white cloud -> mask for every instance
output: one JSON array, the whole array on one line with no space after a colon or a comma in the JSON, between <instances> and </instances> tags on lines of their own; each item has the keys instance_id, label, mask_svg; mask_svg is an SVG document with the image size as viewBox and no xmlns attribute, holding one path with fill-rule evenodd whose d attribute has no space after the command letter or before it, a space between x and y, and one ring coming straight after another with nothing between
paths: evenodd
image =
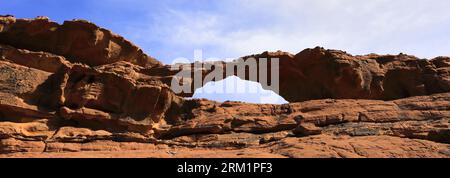
<instances>
[{"instance_id":1,"label":"white cloud","mask_svg":"<svg viewBox=\"0 0 450 178\"><path fill-rule=\"evenodd\" d=\"M177 50L184 50L189 52L182 57L191 57L193 49L202 49L215 57L236 57L253 53L259 53L266 50L283 50L295 53L305 48L318 45L330 48L337 48L357 54L374 52L381 53L392 53L407 52L424 57L431 57L439 55L446 55L450 38L442 30L450 28L450 1L444 0L427 1L423 0L398 0L394 1L380 0L365 1L355 0L285 0L281 1L273 0L237 0L232 1L213 1L221 5L219 9L198 11L190 9L171 8L151 15L156 21L148 26L148 30L141 33L152 32L148 36L156 35L153 39Z\"/></svg>"}]
</instances>

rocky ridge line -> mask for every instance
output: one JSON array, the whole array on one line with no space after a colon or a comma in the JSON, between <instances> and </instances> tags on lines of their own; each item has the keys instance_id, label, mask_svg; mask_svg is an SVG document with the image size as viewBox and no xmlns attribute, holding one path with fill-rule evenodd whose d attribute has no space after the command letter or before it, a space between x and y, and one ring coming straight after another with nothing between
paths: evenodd
<instances>
[{"instance_id":1,"label":"rocky ridge line","mask_svg":"<svg viewBox=\"0 0 450 178\"><path fill-rule=\"evenodd\" d=\"M342 51L319 48L308 49L296 55L281 52L271 53L267 52L243 58L256 57L280 58L281 95L292 103L283 105L270 105L229 102L222 103L206 100L188 100L183 98L186 94L176 95L170 88L168 83L178 71L170 71L170 66L164 66L118 35L82 20L68 21L61 26L42 17L33 20L2 16L0 20L0 157L296 157L450 157L450 77L450 57L440 57L430 60L423 60L407 55L380 55L352 56Z\"/></svg>"}]
</instances>

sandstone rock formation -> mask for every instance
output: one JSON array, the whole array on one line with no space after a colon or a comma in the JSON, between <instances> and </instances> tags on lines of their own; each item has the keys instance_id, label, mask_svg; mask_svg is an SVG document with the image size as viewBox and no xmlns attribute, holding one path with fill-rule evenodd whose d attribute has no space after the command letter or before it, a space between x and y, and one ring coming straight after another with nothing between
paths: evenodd
<instances>
[{"instance_id":1,"label":"sandstone rock formation","mask_svg":"<svg viewBox=\"0 0 450 178\"><path fill-rule=\"evenodd\" d=\"M17 19L11 16L1 16L0 21L0 157L274 157L278 158L323 157L352 158L379 157L450 157L450 58L443 57L427 60L405 55L377 55L353 56L344 52L320 48L308 49L296 55L282 52L260 54L246 57L280 58L280 95L292 103L282 105L256 104L185 99L190 93L175 94L169 86L177 71L170 71L171 66L166 66L145 54L137 47L120 36L82 20L67 21L60 25L42 17L34 19ZM212 71L197 68L207 74Z\"/></svg>"},{"instance_id":2,"label":"sandstone rock formation","mask_svg":"<svg viewBox=\"0 0 450 178\"><path fill-rule=\"evenodd\" d=\"M391 100L404 98L414 96L420 96L446 92L450 91L450 78L449 73L450 67L450 57L439 57L430 60L417 58L417 57L403 54L395 55L379 55L373 54L361 56L353 56L343 51L335 50L326 50L320 47L312 49L307 49L295 55L280 51L276 52L265 52L260 54L243 57L241 61L237 60L230 63L238 63L230 66L240 65L245 67L247 59L279 59L279 76L280 86L278 94L290 102L300 102L304 101L330 98L337 99L364 99ZM173 77L178 71L169 72L172 66L159 66L142 72L152 75L156 74L161 76L163 82L170 85ZM203 78L213 71L203 68L199 68L193 63L190 67L196 70L203 71ZM244 80L252 80L247 69L245 76L240 76ZM225 62L223 67L224 76L231 76L227 71ZM181 93L180 96L193 96L193 93ZM192 91L200 87L192 85ZM260 76L254 81L259 83ZM268 75L272 74L269 67ZM206 79L205 83L213 80ZM230 74L235 76L236 72ZM258 66L258 69L265 66Z\"/></svg>"},{"instance_id":3,"label":"sandstone rock formation","mask_svg":"<svg viewBox=\"0 0 450 178\"><path fill-rule=\"evenodd\" d=\"M4 16L0 18L0 40L3 44L10 45L22 49L26 49L34 51L43 51L66 57L71 62L80 62L92 66L108 64L120 61L126 61L143 66L153 66L161 64L157 60L144 54L142 50L122 37L87 21L81 20L65 21L62 25L51 21L45 17L39 17L33 20L25 19L17 19L11 16Z\"/></svg>"}]
</instances>

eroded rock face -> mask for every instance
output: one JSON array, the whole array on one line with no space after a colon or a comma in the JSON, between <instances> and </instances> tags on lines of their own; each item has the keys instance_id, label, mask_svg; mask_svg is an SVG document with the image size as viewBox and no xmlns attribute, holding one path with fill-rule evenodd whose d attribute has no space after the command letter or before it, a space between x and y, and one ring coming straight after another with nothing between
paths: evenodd
<instances>
[{"instance_id":1,"label":"eroded rock face","mask_svg":"<svg viewBox=\"0 0 450 178\"><path fill-rule=\"evenodd\" d=\"M108 30L101 28L90 22L82 20L65 21L62 25L51 21L45 17L41 17L34 19L18 19L10 16L8 17L0 17L0 43L13 46L17 48L35 51L43 51L66 57L71 62L78 62L92 66L96 66L100 65L109 64L120 61L126 61L143 66L153 66L161 64L157 60L144 54L142 50L122 37Z\"/></svg>"},{"instance_id":2,"label":"eroded rock face","mask_svg":"<svg viewBox=\"0 0 450 178\"><path fill-rule=\"evenodd\" d=\"M283 105L253 104L237 102L227 102L223 103L206 100L192 100L181 98L190 94L175 94L168 85L178 71L171 71L169 66L162 66L156 61L152 61L136 47L122 38L85 21L72 21L59 25L44 18L26 20L0 16L0 157L278 157L282 158L319 157L357 158L368 157L450 157L450 115L449 58L441 57L431 60L421 60L408 55L386 56L373 55L352 56L340 51L319 49L308 49L296 55L280 52L245 57L280 58L281 95L293 103ZM208 75L208 70L198 69Z\"/></svg>"},{"instance_id":3,"label":"eroded rock face","mask_svg":"<svg viewBox=\"0 0 450 178\"><path fill-rule=\"evenodd\" d=\"M447 93L392 101L356 100L320 100L282 105L261 105L233 102L219 103L203 100L198 100L198 107L193 109L190 117L187 121L176 124L166 131L161 132L163 137L172 137L199 134L212 134L243 133L263 134L290 131L293 135L302 137L306 136L323 134L334 135L366 136L385 135L416 139L421 139L444 143L450 143L449 117L450 95Z\"/></svg>"},{"instance_id":4,"label":"eroded rock face","mask_svg":"<svg viewBox=\"0 0 450 178\"><path fill-rule=\"evenodd\" d=\"M116 128L124 127L121 129L143 132L149 132L154 124L164 122L165 115L172 105L176 105L179 99L170 91L169 87L149 76L145 76L134 71L132 64L128 63L116 64L121 66L123 70L115 66L104 66L96 68L91 68L80 65L76 65L69 71L64 90L64 106L60 111L63 118L78 120L82 122L90 120L110 123L117 126L111 126L109 127Z\"/></svg>"},{"instance_id":5,"label":"eroded rock face","mask_svg":"<svg viewBox=\"0 0 450 178\"><path fill-rule=\"evenodd\" d=\"M361 56L353 56L343 51L335 50L328 50L318 47L313 49L307 49L295 55L284 52L265 52L260 54L243 57L243 61L236 60L233 64L238 65L245 66L245 61L252 59L260 60L261 59L279 59L279 80L280 86L278 94L290 102L298 102L322 99L362 99L391 100L404 98L414 96L419 96L440 93L450 92L450 57L440 57L429 60L403 54L395 55L379 55L373 54ZM172 66L165 66L145 70L144 73L161 75L162 81L169 85L177 72L169 72ZM213 71L205 67L197 67L194 63L190 66L195 70L200 71L205 83L214 80L209 80L205 77ZM244 80L252 80L247 69L245 76L239 76ZM180 96L193 96L194 92L186 93L179 93ZM192 92L203 86L196 86L192 85ZM222 71L227 71L225 62ZM262 67L267 67L258 65L257 72ZM224 76L230 76L230 73L224 73ZM261 75L255 82L260 82ZM270 67L267 75L271 75ZM237 73L231 73L231 75L237 75ZM211 64L203 64L206 66ZM193 77L192 81L196 81ZM265 88L269 90L272 88Z\"/></svg>"}]
</instances>

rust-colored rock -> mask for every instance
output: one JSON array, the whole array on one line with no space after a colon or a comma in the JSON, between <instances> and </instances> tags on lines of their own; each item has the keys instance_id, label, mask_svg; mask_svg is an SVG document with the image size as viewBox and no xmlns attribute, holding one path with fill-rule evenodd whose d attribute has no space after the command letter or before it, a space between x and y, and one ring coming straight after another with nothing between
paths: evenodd
<instances>
[{"instance_id":1,"label":"rust-colored rock","mask_svg":"<svg viewBox=\"0 0 450 178\"><path fill-rule=\"evenodd\" d=\"M298 102L321 99L362 99L391 100L404 98L414 96L419 96L440 93L450 92L450 57L440 57L430 60L417 58L417 57L403 54L395 55L379 55L373 54L361 56L353 56L343 51L335 50L327 50L320 47L312 49L307 49L295 55L280 51L276 52L265 52L260 54L242 57L243 61L237 60L230 63L235 65L246 66L245 61L249 59L270 59L268 60L279 59L279 78L280 86L278 94L290 102ZM144 70L141 72L153 75L160 75L163 82L170 85L177 71L170 71L171 66L162 66ZM199 68L193 63L191 66L194 70L201 71L205 83L209 82L205 77L212 71L203 66ZM181 96L191 97L195 93L183 93L178 94ZM246 80L251 79L247 68L246 76L241 79ZM230 76L224 71L227 71L225 63L223 63L224 76ZM192 85L192 92L202 86L196 86ZM271 75L270 67L267 74ZM265 67L258 64L258 68ZM259 78L254 82L259 82Z\"/></svg>"},{"instance_id":2,"label":"rust-colored rock","mask_svg":"<svg viewBox=\"0 0 450 178\"><path fill-rule=\"evenodd\" d=\"M0 43L13 46L22 49L26 49L34 51L43 51L66 57L72 62L78 62L94 66L108 64L120 61L126 61L143 66L153 66L161 64L157 60L143 53L143 51L133 44L122 37L108 30L101 28L90 22L82 20L65 21L62 25L51 21L45 17L39 17L35 19L19 19L10 16L6 17L0 17Z\"/></svg>"},{"instance_id":3,"label":"rust-colored rock","mask_svg":"<svg viewBox=\"0 0 450 178\"><path fill-rule=\"evenodd\" d=\"M73 66L67 73L68 77L66 81L64 89L63 102L64 107L60 109L61 116L66 119L75 120L89 125L98 123L99 128L103 128L142 132L150 134L153 127L157 124L164 124L165 115L173 105L177 105L182 100L173 94L168 86L153 78L136 72L133 68L136 67L129 63L123 62L114 66L103 66L96 68L91 68L80 65Z\"/></svg>"},{"instance_id":4,"label":"rust-colored rock","mask_svg":"<svg viewBox=\"0 0 450 178\"><path fill-rule=\"evenodd\" d=\"M403 139L398 137L380 136L367 136L359 137L337 136L320 135L318 136L299 138L287 138L275 143L269 144L269 147L273 153L280 154L292 158L374 158L435 158L450 157L448 145L423 140Z\"/></svg>"},{"instance_id":5,"label":"rust-colored rock","mask_svg":"<svg viewBox=\"0 0 450 178\"><path fill-rule=\"evenodd\" d=\"M181 97L193 95L188 93L176 94L170 89L170 83L177 72L142 53L138 48L119 36L85 21L69 21L60 25L43 18L28 20L2 16L0 20L0 157L227 157L292 158L315 157L355 158L376 157L439 157L450 158L450 57L439 57L429 61L406 55L377 55L353 56L341 51L320 48L308 49L296 55L282 52L268 53L246 57L280 58L280 94L292 103L283 105L257 104L186 99ZM212 71L201 69L206 74Z\"/></svg>"}]
</instances>

